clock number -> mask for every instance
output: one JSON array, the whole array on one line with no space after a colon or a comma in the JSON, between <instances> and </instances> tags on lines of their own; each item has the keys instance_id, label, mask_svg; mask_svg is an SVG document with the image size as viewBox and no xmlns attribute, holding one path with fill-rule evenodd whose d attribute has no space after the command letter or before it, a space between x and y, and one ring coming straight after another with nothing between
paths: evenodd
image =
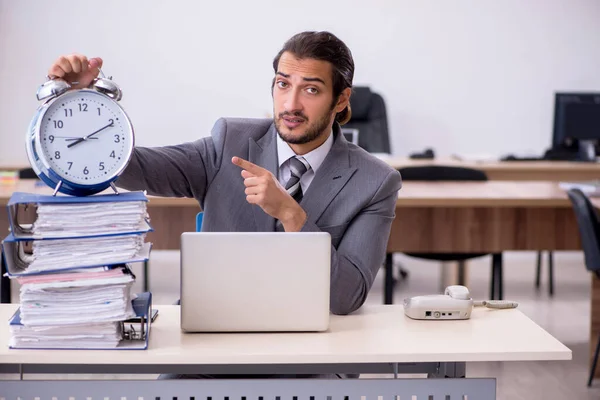
<instances>
[{"instance_id":1,"label":"clock number","mask_svg":"<svg viewBox=\"0 0 600 400\"><path fill-rule=\"evenodd\" d=\"M62 120L53 120L54 124L54 128L57 128L62 129L64 125Z\"/></svg>"},{"instance_id":2,"label":"clock number","mask_svg":"<svg viewBox=\"0 0 600 400\"><path fill-rule=\"evenodd\" d=\"M55 151L55 159L59 159L61 158L60 151Z\"/></svg>"},{"instance_id":3,"label":"clock number","mask_svg":"<svg viewBox=\"0 0 600 400\"><path fill-rule=\"evenodd\" d=\"M78 103L80 113L81 112L87 112L88 105L85 103Z\"/></svg>"},{"instance_id":4,"label":"clock number","mask_svg":"<svg viewBox=\"0 0 600 400\"><path fill-rule=\"evenodd\" d=\"M110 153L110 157L113 158L117 157L115 155L115 154L114 150Z\"/></svg>"},{"instance_id":5,"label":"clock number","mask_svg":"<svg viewBox=\"0 0 600 400\"><path fill-rule=\"evenodd\" d=\"M99 170L101 171L105 169L104 162L100 162L99 165Z\"/></svg>"},{"instance_id":6,"label":"clock number","mask_svg":"<svg viewBox=\"0 0 600 400\"><path fill-rule=\"evenodd\" d=\"M72 109L64 109L65 113L65 117L72 117L73 115Z\"/></svg>"},{"instance_id":7,"label":"clock number","mask_svg":"<svg viewBox=\"0 0 600 400\"><path fill-rule=\"evenodd\" d=\"M53 135L49 135L48 139L49 139L52 144L55 138Z\"/></svg>"},{"instance_id":8,"label":"clock number","mask_svg":"<svg viewBox=\"0 0 600 400\"><path fill-rule=\"evenodd\" d=\"M117 135L114 135L114 141L115 143L119 143L120 141L120 137L117 133Z\"/></svg>"},{"instance_id":9,"label":"clock number","mask_svg":"<svg viewBox=\"0 0 600 400\"><path fill-rule=\"evenodd\" d=\"M100 117L101 113L101 108L97 108L98 114Z\"/></svg>"},{"instance_id":10,"label":"clock number","mask_svg":"<svg viewBox=\"0 0 600 400\"><path fill-rule=\"evenodd\" d=\"M83 172L86 176L87 175L89 174L89 169L88 171L87 167L88 166L84 167Z\"/></svg>"},{"instance_id":11,"label":"clock number","mask_svg":"<svg viewBox=\"0 0 600 400\"><path fill-rule=\"evenodd\" d=\"M73 164L73 162L67 162L69 165L68 170L71 170L71 168Z\"/></svg>"}]
</instances>

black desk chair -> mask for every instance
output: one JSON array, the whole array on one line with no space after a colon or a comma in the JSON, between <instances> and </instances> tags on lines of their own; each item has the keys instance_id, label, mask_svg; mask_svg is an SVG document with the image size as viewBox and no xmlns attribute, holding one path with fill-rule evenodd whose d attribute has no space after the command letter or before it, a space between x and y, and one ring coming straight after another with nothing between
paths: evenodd
<instances>
[{"instance_id":1,"label":"black desk chair","mask_svg":"<svg viewBox=\"0 0 600 400\"><path fill-rule=\"evenodd\" d=\"M350 101L352 113L351 118L342 128L349 128L358 129L359 133L358 138L358 145L370 153L391 153L386 109L385 102L382 96L376 93L371 91L369 87L359 86L354 86Z\"/></svg>"},{"instance_id":2,"label":"black desk chair","mask_svg":"<svg viewBox=\"0 0 600 400\"><path fill-rule=\"evenodd\" d=\"M594 207L591 203L586 195L579 189L572 189L567 192L573 208L577 222L584 254L585 264L587 270L595 274L597 278L600 278L600 222ZM600 334L599 336L592 364L588 381L590 387L594 376L600 350Z\"/></svg>"},{"instance_id":3,"label":"black desk chair","mask_svg":"<svg viewBox=\"0 0 600 400\"><path fill-rule=\"evenodd\" d=\"M422 167L407 167L399 169L403 181L487 181L487 175L481 170L460 167L442 166L424 166ZM417 258L432 260L443 262L448 261L456 261L459 265L459 284L464 284L465 261L472 259L488 255L490 253L404 253L409 256ZM502 257L502 253L494 253L492 256L492 264L490 294L490 299L503 299ZM392 259L393 254L389 253L386 256L386 278L384 296L385 305L393 303L393 275L389 272L393 268Z\"/></svg>"},{"instance_id":4,"label":"black desk chair","mask_svg":"<svg viewBox=\"0 0 600 400\"><path fill-rule=\"evenodd\" d=\"M554 293L554 260L552 251L548 251L548 291L551 298ZM542 267L542 259L543 251L538 251L537 255L536 268L536 273L535 286L536 290L540 290L540 286Z\"/></svg>"}]
</instances>

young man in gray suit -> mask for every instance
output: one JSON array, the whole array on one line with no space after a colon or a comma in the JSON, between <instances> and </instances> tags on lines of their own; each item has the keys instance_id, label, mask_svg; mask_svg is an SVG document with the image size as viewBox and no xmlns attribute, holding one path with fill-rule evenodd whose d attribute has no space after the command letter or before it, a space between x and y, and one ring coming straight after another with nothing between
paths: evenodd
<instances>
[{"instance_id":1,"label":"young man in gray suit","mask_svg":"<svg viewBox=\"0 0 600 400\"><path fill-rule=\"evenodd\" d=\"M398 172L357 146L347 143L339 128L351 118L350 100L354 68L351 52L343 42L329 32L302 32L288 40L273 61L274 77L272 85L273 119L247 119L225 118L217 121L209 136L190 143L157 148L137 147L127 168L117 182L119 186L131 190L147 190L150 195L196 198L205 214L202 227L203 231L269 231L308 232L325 231L330 233L332 242L331 263L331 311L336 314L347 314L356 310L363 304L384 258L401 179ZM79 81L78 87L87 87L97 75L103 61L98 58L88 59L81 55L62 56L50 67L49 74L72 82Z\"/></svg>"}]
</instances>

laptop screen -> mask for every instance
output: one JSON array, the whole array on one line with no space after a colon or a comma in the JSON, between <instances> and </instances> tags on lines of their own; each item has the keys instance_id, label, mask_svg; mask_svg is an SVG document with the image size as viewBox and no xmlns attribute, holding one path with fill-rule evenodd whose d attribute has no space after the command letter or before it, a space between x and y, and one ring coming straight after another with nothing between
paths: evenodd
<instances>
[{"instance_id":1,"label":"laptop screen","mask_svg":"<svg viewBox=\"0 0 600 400\"><path fill-rule=\"evenodd\" d=\"M347 141L352 143L356 145L358 145L358 139L359 131L358 129L346 128L342 128L341 131Z\"/></svg>"}]
</instances>

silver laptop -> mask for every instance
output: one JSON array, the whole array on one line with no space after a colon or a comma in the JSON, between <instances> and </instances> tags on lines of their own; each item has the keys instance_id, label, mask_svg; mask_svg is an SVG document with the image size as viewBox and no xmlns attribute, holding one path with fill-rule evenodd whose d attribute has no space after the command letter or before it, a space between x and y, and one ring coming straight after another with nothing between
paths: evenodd
<instances>
[{"instance_id":1,"label":"silver laptop","mask_svg":"<svg viewBox=\"0 0 600 400\"><path fill-rule=\"evenodd\" d=\"M186 332L248 332L325 331L329 325L331 239L329 233L245 232L188 232L181 235L181 329Z\"/></svg>"}]
</instances>

